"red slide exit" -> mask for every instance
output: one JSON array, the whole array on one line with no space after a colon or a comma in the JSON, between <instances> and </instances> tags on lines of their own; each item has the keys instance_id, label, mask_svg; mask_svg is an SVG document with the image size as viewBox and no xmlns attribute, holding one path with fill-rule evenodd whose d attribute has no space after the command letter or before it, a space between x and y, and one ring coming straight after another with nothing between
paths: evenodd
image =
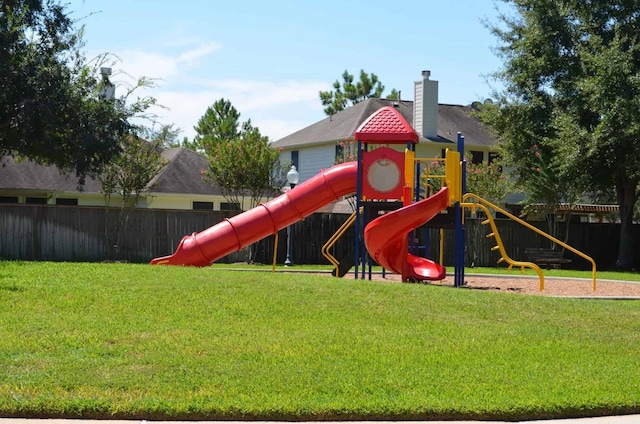
<instances>
[{"instance_id":1,"label":"red slide exit","mask_svg":"<svg viewBox=\"0 0 640 424\"><path fill-rule=\"evenodd\" d=\"M308 216L323 206L356 191L357 169L357 162L349 162L331 167L283 194L255 208L225 220L199 233L194 233L183 238L173 255L152 259L151 264L168 265L206 266L231 253L237 251L278 231Z\"/></svg>"},{"instance_id":2,"label":"red slide exit","mask_svg":"<svg viewBox=\"0 0 640 424\"><path fill-rule=\"evenodd\" d=\"M408 253L408 233L422 225L430 220L441 211L447 208L448 202L448 190L445 186L435 195L386 214L376 219L367 225L364 232L365 244L369 253L375 261L384 268L402 275L403 281L411 279L420 280L442 280L446 274L446 268L428 259L418 257Z\"/></svg>"}]
</instances>

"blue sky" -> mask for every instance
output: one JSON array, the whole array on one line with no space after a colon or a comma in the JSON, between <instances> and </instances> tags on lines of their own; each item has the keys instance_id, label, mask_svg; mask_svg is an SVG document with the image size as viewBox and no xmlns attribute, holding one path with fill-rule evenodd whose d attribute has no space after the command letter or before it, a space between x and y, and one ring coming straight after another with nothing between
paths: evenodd
<instances>
[{"instance_id":1,"label":"blue sky","mask_svg":"<svg viewBox=\"0 0 640 424\"><path fill-rule=\"evenodd\" d=\"M408 0L395 2L378 0L239 0L233 1L205 0L67 0L70 14L85 30L86 51L90 57L106 51L120 58L114 66L114 82L132 84L132 79L118 70L136 78L142 76L157 78L157 87L139 93L154 97L170 110L154 109L163 124L174 124L182 129L182 136L194 137L193 127L208 107L221 98L229 99L241 114L241 121L249 119L274 141L325 118L317 91L330 89L345 69L356 76L361 69L377 74L388 92L393 88L400 90L403 99L413 100L413 81L418 80L423 69L431 70L431 79L439 81L439 98L441 103L465 104L491 97L491 81L486 76L500 68L502 62L491 52L497 41L482 24L483 18L496 23L496 5L493 0ZM118 87L117 95L123 94L124 87Z\"/></svg>"}]
</instances>

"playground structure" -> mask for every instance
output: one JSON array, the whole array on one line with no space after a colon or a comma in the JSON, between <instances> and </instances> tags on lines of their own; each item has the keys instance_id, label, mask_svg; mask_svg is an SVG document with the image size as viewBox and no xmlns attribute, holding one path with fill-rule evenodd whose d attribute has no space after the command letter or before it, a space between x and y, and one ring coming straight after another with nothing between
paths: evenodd
<instances>
[{"instance_id":1,"label":"playground structure","mask_svg":"<svg viewBox=\"0 0 640 424\"><path fill-rule=\"evenodd\" d=\"M357 160L333 166L281 195L255 208L225 220L199 233L194 233L183 238L172 255L153 259L150 264L206 266L222 258L305 218L325 205L355 193L357 210L322 248L322 253L334 266L334 276L343 276L354 266L355 278L370 277L373 261L387 270L400 274L403 281L443 280L447 274L441 258L438 262L409 251L414 231L445 211L454 225L455 236L454 257L454 286L464 286L464 209L482 210L488 218L483 224L490 224L492 231L487 237L495 238L497 245L491 250L498 250L501 256L498 262L506 262L509 268L532 268L540 278L540 290L544 289L544 274L536 263L512 260L507 254L491 214L491 208L504 214L592 263L594 291L596 270L595 262L589 257L474 194L465 193L464 137L458 134L457 151L447 150L444 160L445 170L442 187L436 193L428 186L422 188L420 182L421 164L432 159L415 157L415 147L420 137L393 107L383 107L371 115L353 134L357 144ZM331 248L344 234L350 225L355 225L354 255L341 262L331 255ZM391 145L405 145L404 152L388 147Z\"/></svg>"}]
</instances>

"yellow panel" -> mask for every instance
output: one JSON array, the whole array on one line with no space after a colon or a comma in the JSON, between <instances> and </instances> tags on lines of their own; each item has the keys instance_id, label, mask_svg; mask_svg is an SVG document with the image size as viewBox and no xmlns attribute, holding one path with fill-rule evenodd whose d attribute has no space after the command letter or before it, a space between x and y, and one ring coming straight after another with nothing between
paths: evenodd
<instances>
[{"instance_id":1,"label":"yellow panel","mask_svg":"<svg viewBox=\"0 0 640 424\"><path fill-rule=\"evenodd\" d=\"M452 205L461 201L462 189L462 178L460 156L461 153L447 149L445 157L445 164L446 168L445 173L445 178L446 184L449 190L449 204Z\"/></svg>"},{"instance_id":2,"label":"yellow panel","mask_svg":"<svg viewBox=\"0 0 640 424\"><path fill-rule=\"evenodd\" d=\"M409 149L405 149L405 186L411 188L410 198L413 198L413 194L415 182L415 152Z\"/></svg>"}]
</instances>

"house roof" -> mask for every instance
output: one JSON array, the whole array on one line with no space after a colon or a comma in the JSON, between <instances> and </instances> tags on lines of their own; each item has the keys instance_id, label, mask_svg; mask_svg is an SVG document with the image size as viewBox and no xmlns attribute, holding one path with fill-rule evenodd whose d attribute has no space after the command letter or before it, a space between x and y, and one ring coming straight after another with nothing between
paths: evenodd
<instances>
[{"instance_id":1,"label":"house roof","mask_svg":"<svg viewBox=\"0 0 640 424\"><path fill-rule=\"evenodd\" d=\"M163 158L168 161L167 165L163 168L161 172L149 182L148 187L150 193L182 193L212 195L221 195L222 193L219 187L209 184L202 179L202 171L208 169L208 159L205 157L191 150L181 147L179 148L165 149L162 153Z\"/></svg>"},{"instance_id":2,"label":"house roof","mask_svg":"<svg viewBox=\"0 0 640 424\"><path fill-rule=\"evenodd\" d=\"M413 101L401 101L386 99L370 98L364 101L309 126L272 143L273 148L294 148L321 143L342 141L348 139L353 139L355 132L368 117L379 109L388 106L394 107L408 123L413 123ZM457 133L461 132L465 137L465 144L472 146L481 146L488 147L496 144L496 139L481 125L479 121L471 116L472 108L468 106L444 104L438 104L438 137L427 139L421 136L419 142L428 142L455 143L457 139Z\"/></svg>"},{"instance_id":3,"label":"house roof","mask_svg":"<svg viewBox=\"0 0 640 424\"><path fill-rule=\"evenodd\" d=\"M458 131L465 137L465 145L474 146L490 147L497 144L497 139L481 124L479 120L471 116L473 110L470 105L464 106L460 105L438 104L438 134L439 138L456 143Z\"/></svg>"},{"instance_id":4,"label":"house roof","mask_svg":"<svg viewBox=\"0 0 640 424\"><path fill-rule=\"evenodd\" d=\"M46 192L74 192L101 193L101 183L97 180L87 176L85 183L81 186L77 177L63 174L57 167L41 165L29 160L17 161L10 156L0 157L0 190L11 191ZM221 194L220 188L202 181L201 170L208 168L208 159L197 153L184 148L164 149L161 154L167 163L158 175L152 179L147 186L150 193L171 193L217 195Z\"/></svg>"},{"instance_id":5,"label":"house roof","mask_svg":"<svg viewBox=\"0 0 640 424\"><path fill-rule=\"evenodd\" d=\"M0 190L6 190L36 192L48 192L52 191L63 192L100 192L100 182L90 177L86 177L84 185L80 185L79 179L72 174L63 174L56 166L42 165L38 164L30 160L17 160L10 156L5 156L0 158Z\"/></svg>"}]
</instances>

